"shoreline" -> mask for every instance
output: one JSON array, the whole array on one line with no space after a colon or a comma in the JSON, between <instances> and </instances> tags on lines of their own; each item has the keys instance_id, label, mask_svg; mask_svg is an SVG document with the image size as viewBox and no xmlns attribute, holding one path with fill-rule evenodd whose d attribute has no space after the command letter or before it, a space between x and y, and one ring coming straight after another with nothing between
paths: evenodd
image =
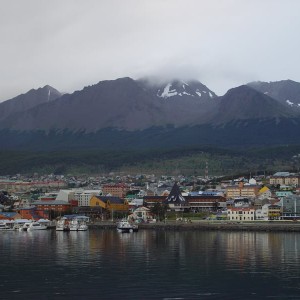
<instances>
[{"instance_id":1,"label":"shoreline","mask_svg":"<svg viewBox=\"0 0 300 300\"><path fill-rule=\"evenodd\" d=\"M207 231L211 230L218 231L248 231L271 232L300 232L300 223L294 222L274 222L272 221L247 223L219 222L195 221L189 223L175 222L169 221L165 223L161 222L149 224L145 223L138 224L139 229L148 230L171 231ZM107 222L96 222L89 224L89 228L102 229L116 229L116 223L111 221Z\"/></svg>"}]
</instances>

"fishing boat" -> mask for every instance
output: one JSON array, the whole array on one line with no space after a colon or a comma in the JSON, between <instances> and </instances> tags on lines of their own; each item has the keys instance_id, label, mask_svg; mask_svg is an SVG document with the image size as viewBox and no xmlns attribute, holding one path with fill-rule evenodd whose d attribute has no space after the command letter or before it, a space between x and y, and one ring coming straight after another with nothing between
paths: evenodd
<instances>
[{"instance_id":1,"label":"fishing boat","mask_svg":"<svg viewBox=\"0 0 300 300\"><path fill-rule=\"evenodd\" d=\"M121 220L121 221L117 223L117 230L122 233L128 233L137 232L138 230L138 225L134 224L131 223L126 220Z\"/></svg>"}]
</instances>

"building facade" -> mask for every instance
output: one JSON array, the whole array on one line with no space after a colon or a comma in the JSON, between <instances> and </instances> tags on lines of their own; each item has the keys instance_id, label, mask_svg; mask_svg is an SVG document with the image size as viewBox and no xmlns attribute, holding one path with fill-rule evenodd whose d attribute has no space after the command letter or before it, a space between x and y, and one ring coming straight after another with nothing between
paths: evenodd
<instances>
[{"instance_id":1,"label":"building facade","mask_svg":"<svg viewBox=\"0 0 300 300\"><path fill-rule=\"evenodd\" d=\"M255 219L255 209L252 207L230 207L232 208L228 208L227 212L228 216L228 219L232 221L254 221Z\"/></svg>"},{"instance_id":2,"label":"building facade","mask_svg":"<svg viewBox=\"0 0 300 300\"><path fill-rule=\"evenodd\" d=\"M124 184L116 184L114 185L104 185L102 188L103 194L106 195L110 194L109 195L121 198L125 198L126 194L130 189Z\"/></svg>"},{"instance_id":3,"label":"building facade","mask_svg":"<svg viewBox=\"0 0 300 300\"><path fill-rule=\"evenodd\" d=\"M243 181L238 183L240 184L226 187L226 196L229 200L230 197L231 199L236 198L242 197L247 198L253 198L257 197L260 189L260 186L256 185L244 185Z\"/></svg>"}]
</instances>

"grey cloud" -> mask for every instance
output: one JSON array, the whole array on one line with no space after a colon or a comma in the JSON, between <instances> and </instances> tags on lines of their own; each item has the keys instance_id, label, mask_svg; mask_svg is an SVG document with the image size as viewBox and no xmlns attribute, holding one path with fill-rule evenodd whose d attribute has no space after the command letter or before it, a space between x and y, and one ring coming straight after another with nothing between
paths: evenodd
<instances>
[{"instance_id":1,"label":"grey cloud","mask_svg":"<svg viewBox=\"0 0 300 300\"><path fill-rule=\"evenodd\" d=\"M254 80L268 80L292 79L300 82L299 41L296 35L300 24L298 13L300 9L300 2L293 0L174 0L115 0L107 1L47 0L3 1L0 13L0 33L2 41L0 52L1 67L0 100L4 100L34 88L49 84L64 92L71 92L102 80L128 76L135 78L150 76L169 79L175 77L185 79L198 79L218 94L223 94L230 88Z\"/></svg>"}]
</instances>

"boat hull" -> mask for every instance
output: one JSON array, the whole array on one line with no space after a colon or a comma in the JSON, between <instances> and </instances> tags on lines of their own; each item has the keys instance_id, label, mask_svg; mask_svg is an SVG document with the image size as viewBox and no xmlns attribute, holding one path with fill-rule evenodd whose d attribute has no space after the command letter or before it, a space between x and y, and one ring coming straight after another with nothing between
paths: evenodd
<instances>
[{"instance_id":1,"label":"boat hull","mask_svg":"<svg viewBox=\"0 0 300 300\"><path fill-rule=\"evenodd\" d=\"M138 229L132 228L117 228L118 231L122 233L129 233L138 232Z\"/></svg>"},{"instance_id":2,"label":"boat hull","mask_svg":"<svg viewBox=\"0 0 300 300\"><path fill-rule=\"evenodd\" d=\"M122 221L117 224L117 228L118 232L125 233L130 233L137 232L138 230L138 226L130 223L127 221Z\"/></svg>"}]
</instances>

